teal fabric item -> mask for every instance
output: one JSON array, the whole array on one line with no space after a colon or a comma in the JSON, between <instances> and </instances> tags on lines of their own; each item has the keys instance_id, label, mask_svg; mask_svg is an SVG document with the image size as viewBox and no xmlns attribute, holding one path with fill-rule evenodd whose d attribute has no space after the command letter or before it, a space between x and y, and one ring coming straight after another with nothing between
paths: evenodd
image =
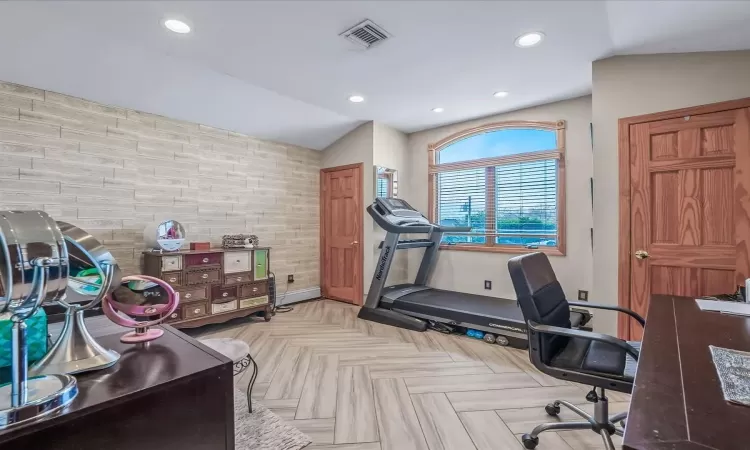
<instances>
[{"instance_id":1,"label":"teal fabric item","mask_svg":"<svg viewBox=\"0 0 750 450\"><path fill-rule=\"evenodd\" d=\"M47 337L48 333L47 326L47 316L43 309L39 308L35 314L25 321L27 328L27 333L28 353L29 363L35 362L43 357L47 351ZM10 366L11 362L11 332L12 324L9 313L0 314L0 368Z\"/></svg>"}]
</instances>

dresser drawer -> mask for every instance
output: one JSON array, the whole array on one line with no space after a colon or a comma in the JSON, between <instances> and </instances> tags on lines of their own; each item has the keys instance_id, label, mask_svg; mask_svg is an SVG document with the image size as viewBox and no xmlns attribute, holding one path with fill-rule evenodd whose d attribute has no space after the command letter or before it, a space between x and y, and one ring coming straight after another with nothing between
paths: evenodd
<instances>
[{"instance_id":1,"label":"dresser drawer","mask_svg":"<svg viewBox=\"0 0 750 450\"><path fill-rule=\"evenodd\" d=\"M186 305L182 306L182 315L184 319L190 319L207 315L208 314L207 303L198 303Z\"/></svg>"},{"instance_id":2,"label":"dresser drawer","mask_svg":"<svg viewBox=\"0 0 750 450\"><path fill-rule=\"evenodd\" d=\"M224 303L212 303L211 308L211 313L213 314L222 313L238 309L238 305L236 300Z\"/></svg>"},{"instance_id":3,"label":"dresser drawer","mask_svg":"<svg viewBox=\"0 0 750 450\"><path fill-rule=\"evenodd\" d=\"M269 302L269 297L265 295L258 297L243 299L239 300L239 304L240 308L248 308L268 304Z\"/></svg>"},{"instance_id":4,"label":"dresser drawer","mask_svg":"<svg viewBox=\"0 0 750 450\"><path fill-rule=\"evenodd\" d=\"M211 293L212 294L211 298L213 302L217 303L221 303L237 299L237 287L233 286L229 287L217 286L213 286Z\"/></svg>"},{"instance_id":5,"label":"dresser drawer","mask_svg":"<svg viewBox=\"0 0 750 450\"><path fill-rule=\"evenodd\" d=\"M161 278L165 281L172 286L178 286L182 285L182 272L163 272Z\"/></svg>"},{"instance_id":6,"label":"dresser drawer","mask_svg":"<svg viewBox=\"0 0 750 450\"><path fill-rule=\"evenodd\" d=\"M182 255L176 255L174 256L163 256L161 259L161 269L163 272L174 271L178 271L182 269Z\"/></svg>"},{"instance_id":7,"label":"dresser drawer","mask_svg":"<svg viewBox=\"0 0 750 450\"><path fill-rule=\"evenodd\" d=\"M206 266L220 266L221 263L222 253L206 253L202 254L192 254L184 255L184 264L185 268L194 268Z\"/></svg>"},{"instance_id":8,"label":"dresser drawer","mask_svg":"<svg viewBox=\"0 0 750 450\"><path fill-rule=\"evenodd\" d=\"M182 320L182 312L181 308L178 308L164 320L166 321L164 322L169 323L174 322Z\"/></svg>"},{"instance_id":9,"label":"dresser drawer","mask_svg":"<svg viewBox=\"0 0 750 450\"><path fill-rule=\"evenodd\" d=\"M245 273L237 273L224 276L224 285L230 285L234 284L252 282L252 273L247 272Z\"/></svg>"},{"instance_id":10,"label":"dresser drawer","mask_svg":"<svg viewBox=\"0 0 750 450\"><path fill-rule=\"evenodd\" d=\"M241 272L246 272L251 270L252 258L250 251L228 251L224 253L224 270L225 274Z\"/></svg>"},{"instance_id":11,"label":"dresser drawer","mask_svg":"<svg viewBox=\"0 0 750 450\"><path fill-rule=\"evenodd\" d=\"M195 287L197 288L182 289L179 291L180 295L180 302L185 303L199 301L208 299L207 287Z\"/></svg>"},{"instance_id":12,"label":"dresser drawer","mask_svg":"<svg viewBox=\"0 0 750 450\"><path fill-rule=\"evenodd\" d=\"M268 294L267 283L265 282L259 282L261 283L256 283L240 286L240 294L239 294L241 298L255 297Z\"/></svg>"},{"instance_id":13,"label":"dresser drawer","mask_svg":"<svg viewBox=\"0 0 750 450\"><path fill-rule=\"evenodd\" d=\"M253 257L254 262L253 265L254 276L254 280L264 280L268 278L268 272L269 268L268 264L269 260L269 251L266 249L258 249L254 250Z\"/></svg>"},{"instance_id":14,"label":"dresser drawer","mask_svg":"<svg viewBox=\"0 0 750 450\"><path fill-rule=\"evenodd\" d=\"M220 269L209 269L207 270L203 270L197 271L187 272L185 277L186 279L185 285L207 284L216 283L220 282Z\"/></svg>"}]
</instances>

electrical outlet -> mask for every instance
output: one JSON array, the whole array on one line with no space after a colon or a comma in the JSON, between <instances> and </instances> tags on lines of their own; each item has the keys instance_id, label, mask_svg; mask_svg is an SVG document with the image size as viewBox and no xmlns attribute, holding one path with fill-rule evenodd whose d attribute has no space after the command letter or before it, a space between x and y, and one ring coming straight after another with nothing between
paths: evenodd
<instances>
[{"instance_id":1,"label":"electrical outlet","mask_svg":"<svg viewBox=\"0 0 750 450\"><path fill-rule=\"evenodd\" d=\"M492 284L491 280L485 280L484 283L484 289L489 290L493 289L492 288Z\"/></svg>"},{"instance_id":2,"label":"electrical outlet","mask_svg":"<svg viewBox=\"0 0 750 450\"><path fill-rule=\"evenodd\" d=\"M294 275L289 273L287 282L289 283L293 283L294 281Z\"/></svg>"},{"instance_id":3,"label":"electrical outlet","mask_svg":"<svg viewBox=\"0 0 750 450\"><path fill-rule=\"evenodd\" d=\"M583 301L588 301L588 291L584 290L578 290L578 300Z\"/></svg>"}]
</instances>

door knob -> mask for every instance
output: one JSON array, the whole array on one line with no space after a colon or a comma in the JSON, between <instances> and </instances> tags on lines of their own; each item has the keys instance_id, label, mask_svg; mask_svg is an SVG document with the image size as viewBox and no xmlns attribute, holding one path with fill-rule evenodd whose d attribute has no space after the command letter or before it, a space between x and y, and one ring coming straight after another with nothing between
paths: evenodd
<instances>
[{"instance_id":1,"label":"door knob","mask_svg":"<svg viewBox=\"0 0 750 450\"><path fill-rule=\"evenodd\" d=\"M644 250L637 250L635 253L635 257L640 260L642 260L648 258L649 256L648 252Z\"/></svg>"},{"instance_id":2,"label":"door knob","mask_svg":"<svg viewBox=\"0 0 750 450\"><path fill-rule=\"evenodd\" d=\"M351 242L350 246L351 245L357 245L359 242L355 240L356 241Z\"/></svg>"}]
</instances>

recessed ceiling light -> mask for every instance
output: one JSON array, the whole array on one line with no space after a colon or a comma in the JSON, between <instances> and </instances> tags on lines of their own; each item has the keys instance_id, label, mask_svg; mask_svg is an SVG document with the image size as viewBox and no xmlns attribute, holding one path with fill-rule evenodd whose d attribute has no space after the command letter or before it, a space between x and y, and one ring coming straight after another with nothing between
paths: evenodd
<instances>
[{"instance_id":1,"label":"recessed ceiling light","mask_svg":"<svg viewBox=\"0 0 750 450\"><path fill-rule=\"evenodd\" d=\"M184 22L174 19L169 19L164 21L164 26L171 31L181 34L185 34L190 32L191 30L190 26Z\"/></svg>"},{"instance_id":2,"label":"recessed ceiling light","mask_svg":"<svg viewBox=\"0 0 750 450\"><path fill-rule=\"evenodd\" d=\"M498 98L502 98L507 97L509 93L506 91L498 91L493 94L494 97Z\"/></svg>"},{"instance_id":3,"label":"recessed ceiling light","mask_svg":"<svg viewBox=\"0 0 750 450\"><path fill-rule=\"evenodd\" d=\"M364 97L359 95L353 95L349 97L349 101L355 103L359 103L364 101Z\"/></svg>"},{"instance_id":4,"label":"recessed ceiling light","mask_svg":"<svg viewBox=\"0 0 750 450\"><path fill-rule=\"evenodd\" d=\"M441 107L437 107L432 109L432 112L439 113L443 112L444 110L445 109Z\"/></svg>"},{"instance_id":5,"label":"recessed ceiling light","mask_svg":"<svg viewBox=\"0 0 750 450\"><path fill-rule=\"evenodd\" d=\"M515 46L522 48L526 48L535 46L539 44L543 41L545 35L540 32L530 32L520 36L515 39Z\"/></svg>"}]
</instances>

